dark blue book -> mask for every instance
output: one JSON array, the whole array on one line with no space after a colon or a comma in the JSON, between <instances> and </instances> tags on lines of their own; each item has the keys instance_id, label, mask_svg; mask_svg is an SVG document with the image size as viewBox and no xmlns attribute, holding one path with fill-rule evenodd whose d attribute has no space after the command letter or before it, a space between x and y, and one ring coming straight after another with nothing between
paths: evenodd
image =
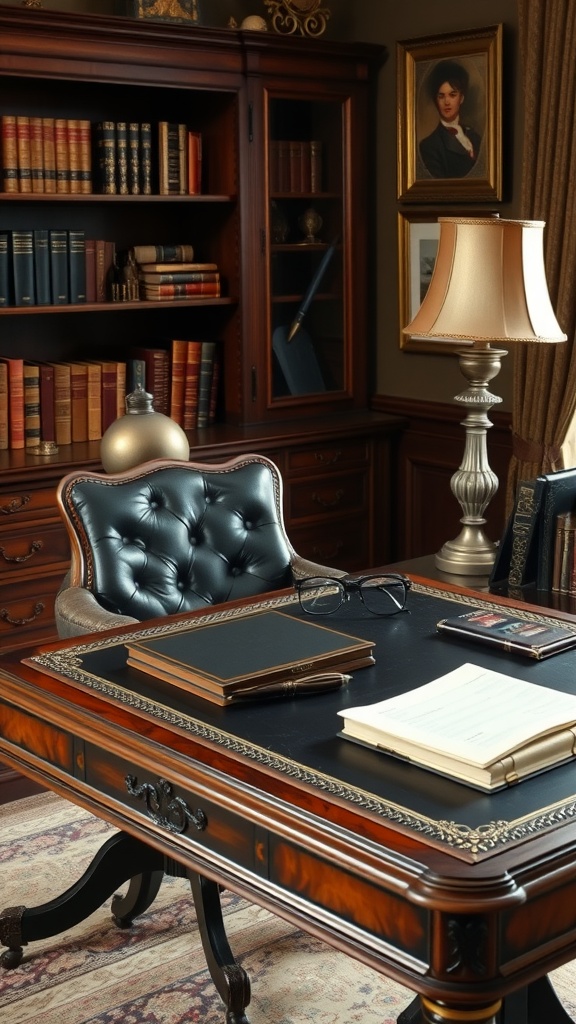
<instances>
[{"instance_id":1,"label":"dark blue book","mask_svg":"<svg viewBox=\"0 0 576 1024\"><path fill-rule=\"evenodd\" d=\"M36 300L34 274L34 245L33 230L12 230L12 261L14 296L14 305L19 306L36 306Z\"/></svg>"},{"instance_id":2,"label":"dark blue book","mask_svg":"<svg viewBox=\"0 0 576 1024\"><path fill-rule=\"evenodd\" d=\"M51 305L50 263L48 229L35 229L33 233L34 237L34 264L36 295L36 299L37 305Z\"/></svg>"},{"instance_id":3,"label":"dark blue book","mask_svg":"<svg viewBox=\"0 0 576 1024\"><path fill-rule=\"evenodd\" d=\"M69 283L69 301L73 304L86 303L86 266L85 243L85 231L78 229L68 230L68 261Z\"/></svg>"},{"instance_id":4,"label":"dark blue book","mask_svg":"<svg viewBox=\"0 0 576 1024\"><path fill-rule=\"evenodd\" d=\"M11 293L11 235L10 231L0 231L0 307L5 307L12 304Z\"/></svg>"},{"instance_id":5,"label":"dark blue book","mask_svg":"<svg viewBox=\"0 0 576 1024\"><path fill-rule=\"evenodd\" d=\"M68 232L64 229L49 229L49 246L51 277L51 296L53 305L69 304L68 242Z\"/></svg>"},{"instance_id":6,"label":"dark blue book","mask_svg":"<svg viewBox=\"0 0 576 1024\"><path fill-rule=\"evenodd\" d=\"M576 511L576 467L549 474L544 474L538 477L543 491L538 527L538 565L536 583L537 589L548 591L552 587L557 520L560 515Z\"/></svg>"}]
</instances>

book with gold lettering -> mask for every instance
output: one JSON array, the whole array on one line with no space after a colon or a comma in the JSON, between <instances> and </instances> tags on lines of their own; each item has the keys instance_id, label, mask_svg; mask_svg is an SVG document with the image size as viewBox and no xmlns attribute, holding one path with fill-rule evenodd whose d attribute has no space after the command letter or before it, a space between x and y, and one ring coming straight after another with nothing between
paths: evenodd
<instances>
[{"instance_id":1,"label":"book with gold lettering","mask_svg":"<svg viewBox=\"0 0 576 1024\"><path fill-rule=\"evenodd\" d=\"M478 609L460 615L442 619L437 624L437 630L463 639L472 639L494 645L510 653L518 653L539 660L560 652L576 647L576 626L565 625L548 619L526 618L490 609Z\"/></svg>"},{"instance_id":2,"label":"book with gold lettering","mask_svg":"<svg viewBox=\"0 0 576 1024\"><path fill-rule=\"evenodd\" d=\"M235 618L226 619L148 640L127 642L128 665L161 679L179 689L187 691L222 706L247 696L257 695L258 688L279 684L279 689L287 695L298 681L320 682L317 674L344 673L374 664L372 641L363 640L318 623L293 617L279 611L264 611Z\"/></svg>"},{"instance_id":3,"label":"book with gold lettering","mask_svg":"<svg viewBox=\"0 0 576 1024\"><path fill-rule=\"evenodd\" d=\"M486 791L499 790L573 758L576 745L576 695L518 679L471 664L465 664L443 676L412 690L373 704L339 711L344 721L341 736Z\"/></svg>"}]
</instances>

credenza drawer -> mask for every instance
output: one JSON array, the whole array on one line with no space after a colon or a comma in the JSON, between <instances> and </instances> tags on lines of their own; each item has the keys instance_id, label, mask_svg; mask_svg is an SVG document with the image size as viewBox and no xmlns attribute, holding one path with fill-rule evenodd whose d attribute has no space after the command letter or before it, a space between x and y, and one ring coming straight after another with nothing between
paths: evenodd
<instances>
[{"instance_id":1,"label":"credenza drawer","mask_svg":"<svg viewBox=\"0 0 576 1024\"><path fill-rule=\"evenodd\" d=\"M0 585L0 636L3 649L30 644L39 639L57 638L54 623L54 600L63 578L63 573L55 573L38 579L32 576L17 581L13 581Z\"/></svg>"},{"instance_id":2,"label":"credenza drawer","mask_svg":"<svg viewBox=\"0 0 576 1024\"><path fill-rule=\"evenodd\" d=\"M288 504L287 517L291 525L298 519L318 518L325 519L330 516L344 514L353 511L361 512L367 508L368 499L367 495L368 475L365 469L332 475L327 475L300 482L292 482L287 491L287 500Z\"/></svg>"},{"instance_id":3,"label":"credenza drawer","mask_svg":"<svg viewBox=\"0 0 576 1024\"><path fill-rule=\"evenodd\" d=\"M5 488L0 493L0 526L4 527L12 523L20 523L32 518L59 520L59 515L56 504L55 492L56 482L52 485L39 487Z\"/></svg>"},{"instance_id":4,"label":"credenza drawer","mask_svg":"<svg viewBox=\"0 0 576 1024\"><path fill-rule=\"evenodd\" d=\"M69 543L66 531L63 525L54 523L47 525L28 525L18 529L0 530L0 580L12 574L17 578L38 573L48 565L52 568L60 564L62 568L62 576L69 561Z\"/></svg>"},{"instance_id":5,"label":"credenza drawer","mask_svg":"<svg viewBox=\"0 0 576 1024\"><path fill-rule=\"evenodd\" d=\"M312 471L315 473L321 470L367 463L369 453L367 440L362 438L348 440L342 439L338 441L315 444L292 449L287 454L287 473L292 474Z\"/></svg>"}]
</instances>

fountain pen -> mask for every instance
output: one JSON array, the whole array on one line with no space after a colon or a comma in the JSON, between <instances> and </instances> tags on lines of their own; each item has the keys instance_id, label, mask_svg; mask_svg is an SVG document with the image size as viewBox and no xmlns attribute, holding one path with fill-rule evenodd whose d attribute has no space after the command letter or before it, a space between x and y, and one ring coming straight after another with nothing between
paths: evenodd
<instances>
[{"instance_id":1,"label":"fountain pen","mask_svg":"<svg viewBox=\"0 0 576 1024\"><path fill-rule=\"evenodd\" d=\"M286 697L315 694L340 688L348 684L352 678L349 674L333 672L327 672L299 678L290 678L272 683L261 685L256 684L237 691L230 695L229 702L247 699L255 699L284 696Z\"/></svg>"}]
</instances>

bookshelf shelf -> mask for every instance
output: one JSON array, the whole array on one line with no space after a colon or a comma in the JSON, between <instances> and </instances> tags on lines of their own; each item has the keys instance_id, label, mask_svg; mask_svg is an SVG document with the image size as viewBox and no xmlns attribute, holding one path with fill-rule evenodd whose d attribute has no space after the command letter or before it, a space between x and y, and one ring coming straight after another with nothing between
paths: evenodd
<instances>
[{"instance_id":1,"label":"bookshelf shelf","mask_svg":"<svg viewBox=\"0 0 576 1024\"><path fill-rule=\"evenodd\" d=\"M201 192L193 194L147 194L0 192L0 229L12 242L14 231L84 231L86 239L110 240L122 254L137 246L193 245L193 262L217 264L224 296L162 300L2 306L1 356L30 362L127 361L134 345L171 352L174 339L216 341L222 358L215 423L188 431L193 457L209 461L256 449L275 459L284 477L286 526L298 550L312 559L352 569L385 562L388 557L388 499L379 482L398 420L368 411L367 290L368 197L366 180L369 100L373 73L384 56L381 46L283 38L275 34L196 28L106 16L23 10L3 5L0 10L0 111L16 117L146 124L177 123L202 136ZM0 448L0 509L0 545L25 554L34 540L36 527L53 539L53 553L35 570L33 559L0 566L0 606L9 612L0 622L2 644L15 647L53 635L52 601L66 568L54 491L61 477L77 465L100 468L99 443L97 439L60 445L55 453L42 457L25 448ZM338 235L332 262L305 318L298 344L307 333L331 382L320 391L295 395L280 385L273 349L273 332L291 321L312 275ZM322 176L295 193L272 181L268 158L271 142L296 139L304 150L322 148ZM306 243L296 222L313 206L323 221L318 243ZM271 202L279 203L294 232L279 245L272 234ZM9 621L30 619L26 605L40 594L45 608L32 624L16 628Z\"/></svg>"}]
</instances>

